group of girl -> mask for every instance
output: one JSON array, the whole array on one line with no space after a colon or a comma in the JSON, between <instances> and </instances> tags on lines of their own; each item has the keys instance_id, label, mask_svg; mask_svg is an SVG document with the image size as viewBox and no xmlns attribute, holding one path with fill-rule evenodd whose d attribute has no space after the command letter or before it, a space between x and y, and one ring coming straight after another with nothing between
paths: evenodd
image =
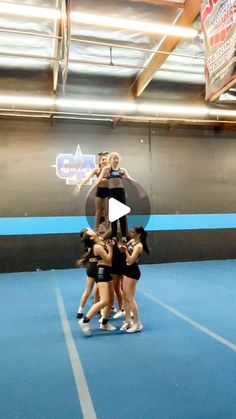
<instances>
[{"instance_id":1,"label":"group of girl","mask_svg":"<svg viewBox=\"0 0 236 419\"><path fill-rule=\"evenodd\" d=\"M117 240L105 240L91 229L85 229L81 234L81 238L87 251L83 257L79 260L79 266L87 266L87 286L81 298L80 306L77 315L81 329L85 335L90 335L90 320L98 313L102 314L100 329L107 331L112 331L117 330L115 326L108 321L111 314L114 303L114 297L116 294L119 306L119 310L113 317L118 318L125 314L125 320L121 326L120 330L130 333L141 331L143 327L140 321L138 307L135 298L136 285L140 277L140 270L138 264L139 257L143 251L149 252L146 240L147 234L141 225L130 230L130 240L126 243L118 243ZM96 283L97 291L97 297L91 307L85 315L83 311L84 306L92 290L94 282Z\"/></svg>"},{"instance_id":2,"label":"group of girl","mask_svg":"<svg viewBox=\"0 0 236 419\"><path fill-rule=\"evenodd\" d=\"M125 315L125 320L120 329L129 333L141 331L143 327L139 319L138 307L135 298L136 285L140 277L140 271L138 265L138 259L143 250L149 253L146 241L147 234L142 226L134 228L128 232L127 216L119 218L120 228L120 241L118 241L118 230L117 220L109 224L108 217L108 204L109 198L113 198L126 205L126 198L122 178L133 180L125 168L119 168L121 157L118 152L99 152L99 164L78 187L76 193L80 192L82 186L86 184L93 176L98 177L91 189L97 188L95 200L95 229L86 229L80 234L87 253L78 262L79 266L87 266L86 288L82 295L77 315L81 329L86 335L90 334L90 320L98 313L102 313L100 329L108 331L113 331L117 328L108 321L114 304L114 297L116 295L119 307L118 312L113 315L115 319ZM86 302L93 289L94 283L96 283L96 291L94 295L94 303L88 312L84 315L83 310ZM99 230L102 220L105 226L105 232L102 236Z\"/></svg>"}]
</instances>

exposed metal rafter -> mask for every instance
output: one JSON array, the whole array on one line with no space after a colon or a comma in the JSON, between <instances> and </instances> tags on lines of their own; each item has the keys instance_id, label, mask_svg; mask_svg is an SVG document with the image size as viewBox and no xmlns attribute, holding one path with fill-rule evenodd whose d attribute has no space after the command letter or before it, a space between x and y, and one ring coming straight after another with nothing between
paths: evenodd
<instances>
[{"instance_id":1,"label":"exposed metal rafter","mask_svg":"<svg viewBox=\"0 0 236 419\"><path fill-rule=\"evenodd\" d=\"M186 0L183 11L175 21L175 25L180 26L191 26L194 21L198 15L200 11L200 7L202 0ZM140 96L144 90L148 85L151 81L157 70L145 69L140 72L133 86L133 92L136 97ZM181 38L175 37L165 36L159 45L157 49L168 53L172 52L179 42ZM168 54L166 55L155 53L148 61L148 67L160 68L161 66L166 60L168 58Z\"/></svg>"},{"instance_id":2,"label":"exposed metal rafter","mask_svg":"<svg viewBox=\"0 0 236 419\"><path fill-rule=\"evenodd\" d=\"M60 20L56 20L54 24L54 42L52 52L53 50L53 56L57 56L56 57L60 56L61 50L61 35L62 37L61 30L61 24ZM57 89L58 78L59 70L59 60L55 60L53 63L52 67L53 87L53 93L55 93ZM58 9L59 5L59 0L57 0L56 6Z\"/></svg>"}]
</instances>

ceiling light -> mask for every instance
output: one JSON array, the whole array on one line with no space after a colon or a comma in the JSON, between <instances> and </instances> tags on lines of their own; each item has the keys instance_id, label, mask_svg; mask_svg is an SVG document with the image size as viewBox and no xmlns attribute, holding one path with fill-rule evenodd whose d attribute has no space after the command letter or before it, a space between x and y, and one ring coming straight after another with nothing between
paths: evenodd
<instances>
[{"instance_id":1,"label":"ceiling light","mask_svg":"<svg viewBox=\"0 0 236 419\"><path fill-rule=\"evenodd\" d=\"M0 104L6 104L11 105L14 107L16 105L26 105L45 106L53 106L55 102L53 98L43 97L33 97L27 96L29 97L21 96L8 96L0 95Z\"/></svg>"},{"instance_id":2,"label":"ceiling light","mask_svg":"<svg viewBox=\"0 0 236 419\"><path fill-rule=\"evenodd\" d=\"M123 102L96 101L90 100L78 100L60 99L56 99L56 105L61 108L71 108L78 109L95 110L99 110L120 111L135 112L137 108L137 106L135 103Z\"/></svg>"},{"instance_id":3,"label":"ceiling light","mask_svg":"<svg viewBox=\"0 0 236 419\"><path fill-rule=\"evenodd\" d=\"M140 117L140 115L153 117L164 116L185 116L190 117L205 116L209 115L210 116L222 117L226 116L236 118L236 110L230 109L214 109L203 106L201 107L176 105L142 103L114 101L84 100L68 99L61 98L55 99L50 97L34 96L14 96L0 95L0 105L7 105L12 109L16 108L17 105L25 105L37 107L44 107L49 108L55 106L63 111L69 108L74 110L74 112L79 112L88 115L100 112L109 112L109 116L115 115L120 112L123 114L127 113L135 114Z\"/></svg>"},{"instance_id":4,"label":"ceiling light","mask_svg":"<svg viewBox=\"0 0 236 419\"><path fill-rule=\"evenodd\" d=\"M71 20L78 23L85 25L98 26L111 28L118 29L124 29L133 31L144 32L150 33L163 34L188 38L193 38L197 36L198 32L194 29L172 25L161 24L157 23L145 22L115 18L104 16L75 12L71 12Z\"/></svg>"},{"instance_id":5,"label":"ceiling light","mask_svg":"<svg viewBox=\"0 0 236 419\"><path fill-rule=\"evenodd\" d=\"M50 20L60 19L61 17L61 11L57 9L46 8L44 7L39 7L20 5L0 2L0 14L13 15L18 16L29 17L42 18L46 18Z\"/></svg>"},{"instance_id":6,"label":"ceiling light","mask_svg":"<svg viewBox=\"0 0 236 419\"><path fill-rule=\"evenodd\" d=\"M208 114L212 116L222 116L235 117L236 119L236 110L218 109L209 109Z\"/></svg>"},{"instance_id":7,"label":"ceiling light","mask_svg":"<svg viewBox=\"0 0 236 419\"><path fill-rule=\"evenodd\" d=\"M138 111L145 113L165 114L178 115L200 116L204 116L208 114L208 108L206 107L183 106L176 105L148 104L138 104L137 107Z\"/></svg>"}]
</instances>

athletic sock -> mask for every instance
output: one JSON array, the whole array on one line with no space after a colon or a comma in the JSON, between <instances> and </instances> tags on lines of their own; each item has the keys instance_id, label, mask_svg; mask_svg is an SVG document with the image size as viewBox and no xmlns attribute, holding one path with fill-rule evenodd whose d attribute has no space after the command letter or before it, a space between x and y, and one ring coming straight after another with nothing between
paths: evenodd
<instances>
[{"instance_id":1,"label":"athletic sock","mask_svg":"<svg viewBox=\"0 0 236 419\"><path fill-rule=\"evenodd\" d=\"M106 325L108 323L108 319L103 319L102 321L102 325Z\"/></svg>"},{"instance_id":2,"label":"athletic sock","mask_svg":"<svg viewBox=\"0 0 236 419\"><path fill-rule=\"evenodd\" d=\"M83 320L83 323L89 323L90 319L89 319L85 316Z\"/></svg>"}]
</instances>

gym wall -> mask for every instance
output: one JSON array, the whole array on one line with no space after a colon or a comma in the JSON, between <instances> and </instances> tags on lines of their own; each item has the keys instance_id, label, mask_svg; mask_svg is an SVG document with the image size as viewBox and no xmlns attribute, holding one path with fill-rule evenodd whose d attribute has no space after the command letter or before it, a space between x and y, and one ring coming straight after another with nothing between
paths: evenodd
<instances>
[{"instance_id":1,"label":"gym wall","mask_svg":"<svg viewBox=\"0 0 236 419\"><path fill-rule=\"evenodd\" d=\"M141 262L152 263L212 259L236 258L234 211L236 207L236 196L234 189L236 178L236 149L235 132L216 130L212 128L180 127L165 127L141 125L123 125L113 129L110 124L83 123L71 121L15 120L1 120L0 133L0 163L1 171L0 194L0 272L10 272L40 269L73 268L82 251L78 234L85 211L85 198L90 187L86 186L77 198L73 193L74 187L56 175L56 157L61 154L74 155L79 144L83 155L96 155L100 151L118 151L122 156L122 166L128 169L130 175L147 191L151 204L151 215L148 235L151 255L142 257ZM72 229L67 229L68 222L72 223Z\"/></svg>"}]
</instances>

